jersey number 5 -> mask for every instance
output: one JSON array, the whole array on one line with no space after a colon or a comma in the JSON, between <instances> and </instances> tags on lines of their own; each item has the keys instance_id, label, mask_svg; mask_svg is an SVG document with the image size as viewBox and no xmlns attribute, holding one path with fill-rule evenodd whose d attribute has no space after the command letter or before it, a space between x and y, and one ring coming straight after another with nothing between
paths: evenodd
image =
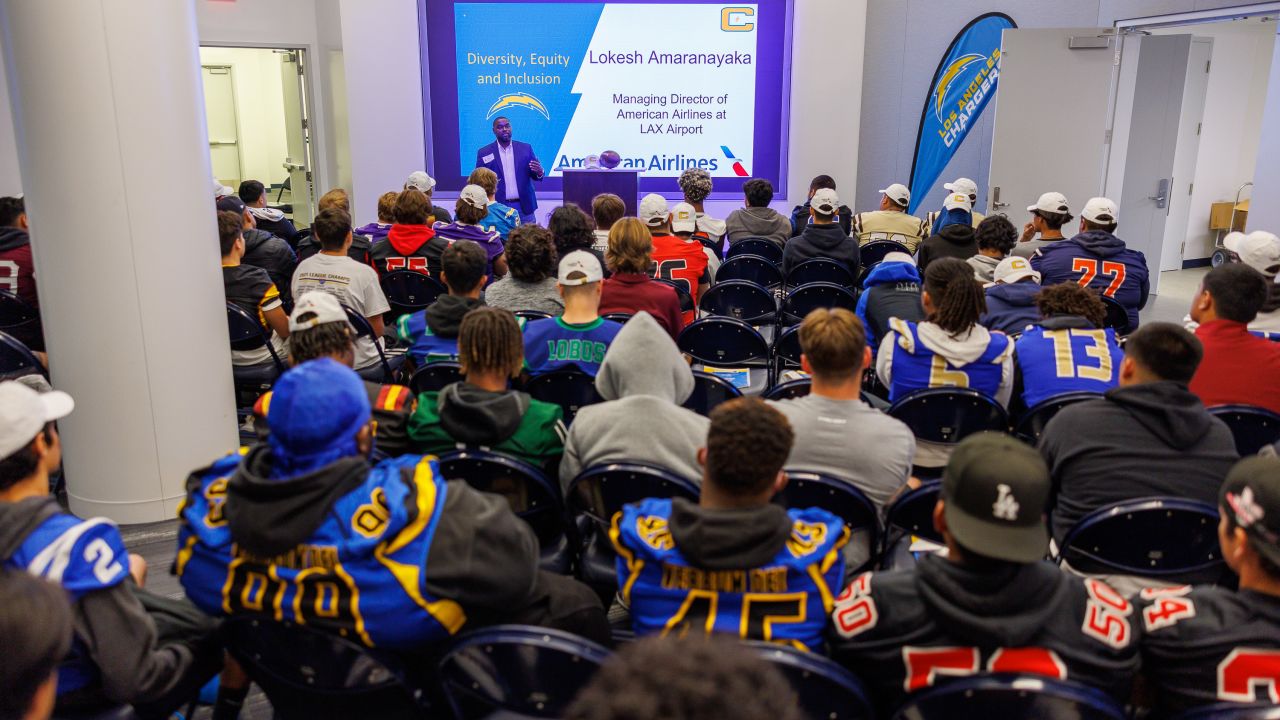
<instances>
[{"instance_id":1,"label":"jersey number 5","mask_svg":"<svg viewBox=\"0 0 1280 720\"><path fill-rule=\"evenodd\" d=\"M656 276L660 279L677 283L683 287L691 295L694 293L695 289L687 277L676 277L675 272L686 270L688 266L686 259L667 259L657 264Z\"/></svg>"},{"instance_id":2,"label":"jersey number 5","mask_svg":"<svg viewBox=\"0 0 1280 720\"><path fill-rule=\"evenodd\" d=\"M1099 264L1101 268L1101 274L1111 276L1112 280L1106 289L1101 292L1104 296L1113 298L1123 284L1126 278L1126 267L1124 263L1111 261L1099 261L1095 259L1075 257L1073 261L1072 268L1073 272L1081 272L1082 274L1078 281L1081 286L1089 286L1094 279L1099 275Z\"/></svg>"}]
</instances>

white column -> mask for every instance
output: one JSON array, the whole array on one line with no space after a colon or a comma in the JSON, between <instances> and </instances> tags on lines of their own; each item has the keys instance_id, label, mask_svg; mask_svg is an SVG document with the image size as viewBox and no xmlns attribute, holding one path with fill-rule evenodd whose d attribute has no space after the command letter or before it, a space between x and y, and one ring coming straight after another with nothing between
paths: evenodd
<instances>
[{"instance_id":1,"label":"white column","mask_svg":"<svg viewBox=\"0 0 1280 720\"><path fill-rule=\"evenodd\" d=\"M1256 164L1247 227L1249 231L1262 230L1280 234L1280 34L1278 34L1272 59Z\"/></svg>"},{"instance_id":2,"label":"white column","mask_svg":"<svg viewBox=\"0 0 1280 720\"><path fill-rule=\"evenodd\" d=\"M125 524L173 518L187 472L235 447L234 405L207 148L193 0L1 0L0 18L27 210L30 216L40 299L54 385L76 397L77 410L60 424L72 511L84 516L103 515Z\"/></svg>"}]
</instances>

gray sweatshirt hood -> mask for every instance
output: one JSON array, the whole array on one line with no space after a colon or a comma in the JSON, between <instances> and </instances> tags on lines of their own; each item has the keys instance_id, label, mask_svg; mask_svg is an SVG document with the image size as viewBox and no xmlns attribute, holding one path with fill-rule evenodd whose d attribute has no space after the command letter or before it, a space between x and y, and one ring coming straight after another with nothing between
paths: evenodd
<instances>
[{"instance_id":1,"label":"gray sweatshirt hood","mask_svg":"<svg viewBox=\"0 0 1280 720\"><path fill-rule=\"evenodd\" d=\"M611 343L598 372L595 383L597 390L604 399L610 401L637 395L651 395L681 405L693 391L694 383L692 372L669 335L649 313L641 311L628 320Z\"/></svg>"}]
</instances>

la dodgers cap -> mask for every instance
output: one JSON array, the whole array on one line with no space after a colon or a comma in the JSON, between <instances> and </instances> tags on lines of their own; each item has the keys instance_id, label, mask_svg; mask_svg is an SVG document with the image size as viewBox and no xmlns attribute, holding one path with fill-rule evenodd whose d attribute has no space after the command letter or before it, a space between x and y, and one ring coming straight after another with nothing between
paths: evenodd
<instances>
[{"instance_id":1,"label":"la dodgers cap","mask_svg":"<svg viewBox=\"0 0 1280 720\"><path fill-rule=\"evenodd\" d=\"M586 284L603 281L603 271L599 261L595 255L584 250L575 250L565 255L559 262L557 280L560 285L569 286L585 285ZM576 272L580 277L571 278Z\"/></svg>"},{"instance_id":2,"label":"la dodgers cap","mask_svg":"<svg viewBox=\"0 0 1280 720\"><path fill-rule=\"evenodd\" d=\"M661 225L665 223L670 211L666 199L659 194L648 194L641 201L638 211L638 218L649 226Z\"/></svg>"},{"instance_id":3,"label":"la dodgers cap","mask_svg":"<svg viewBox=\"0 0 1280 720\"><path fill-rule=\"evenodd\" d=\"M1081 212L1081 217L1091 222L1103 225L1108 225L1118 222L1118 208L1115 202L1105 197L1094 197L1087 202Z\"/></svg>"},{"instance_id":4,"label":"la dodgers cap","mask_svg":"<svg viewBox=\"0 0 1280 720\"><path fill-rule=\"evenodd\" d=\"M40 432L47 423L66 417L74 408L74 400L66 393L54 390L41 394L17 380L0 382L0 459L7 458L27 446Z\"/></svg>"},{"instance_id":5,"label":"la dodgers cap","mask_svg":"<svg viewBox=\"0 0 1280 720\"><path fill-rule=\"evenodd\" d=\"M1280 458L1273 456L1255 456L1243 459L1234 465L1220 488L1219 503L1224 512L1230 513L1238 526L1244 529L1258 553L1274 563L1280 564Z\"/></svg>"},{"instance_id":6,"label":"la dodgers cap","mask_svg":"<svg viewBox=\"0 0 1280 720\"><path fill-rule=\"evenodd\" d=\"M1280 237L1265 231L1255 231L1247 234L1240 232L1230 232L1223 240L1224 247L1238 256L1242 262L1269 277L1277 276L1280 269Z\"/></svg>"},{"instance_id":7,"label":"la dodgers cap","mask_svg":"<svg viewBox=\"0 0 1280 720\"><path fill-rule=\"evenodd\" d=\"M899 183L894 183L885 188L878 190L879 193L889 197L893 201L900 205L905 205L909 204L911 195L909 190L906 186Z\"/></svg>"},{"instance_id":8,"label":"la dodgers cap","mask_svg":"<svg viewBox=\"0 0 1280 720\"><path fill-rule=\"evenodd\" d=\"M436 181L424 171L415 171L409 175L405 183L405 188L413 187L425 193L431 192L436 185Z\"/></svg>"},{"instance_id":9,"label":"la dodgers cap","mask_svg":"<svg viewBox=\"0 0 1280 720\"><path fill-rule=\"evenodd\" d=\"M672 228L672 232L694 232L696 229L697 218L696 209L689 203L681 202L671 208Z\"/></svg>"},{"instance_id":10,"label":"la dodgers cap","mask_svg":"<svg viewBox=\"0 0 1280 720\"><path fill-rule=\"evenodd\" d=\"M350 368L330 358L321 358L305 362L285 372L275 384L267 418L271 431L269 440L272 447L295 458L313 457L330 451L336 443L352 437L370 421L371 411L368 394L360 377Z\"/></svg>"},{"instance_id":11,"label":"la dodgers cap","mask_svg":"<svg viewBox=\"0 0 1280 720\"><path fill-rule=\"evenodd\" d=\"M1027 207L1028 212L1034 212L1036 211L1061 214L1070 214L1068 201L1062 193L1052 191L1044 193L1040 196L1035 204Z\"/></svg>"},{"instance_id":12,"label":"la dodgers cap","mask_svg":"<svg viewBox=\"0 0 1280 720\"><path fill-rule=\"evenodd\" d=\"M816 211L824 215L834 215L838 213L840 205L839 197L834 189L826 188L821 188L816 191L811 199L810 206Z\"/></svg>"},{"instance_id":13,"label":"la dodgers cap","mask_svg":"<svg viewBox=\"0 0 1280 720\"><path fill-rule=\"evenodd\" d=\"M944 502L944 515L949 532L962 547L992 558L1019 563L1030 563L1044 558L1048 549L1049 540L1045 516L1051 485L1047 467L1042 457L1034 448L1002 433L987 432L969 436L956 447L944 472L940 497Z\"/></svg>"},{"instance_id":14,"label":"la dodgers cap","mask_svg":"<svg viewBox=\"0 0 1280 720\"><path fill-rule=\"evenodd\" d=\"M961 209L967 211L971 211L972 207L972 202L968 194L957 192L950 193L944 202L944 207L946 210Z\"/></svg>"},{"instance_id":15,"label":"la dodgers cap","mask_svg":"<svg viewBox=\"0 0 1280 720\"><path fill-rule=\"evenodd\" d=\"M977 195L977 184L972 179L961 177L952 182L943 184L944 189L957 193L968 195Z\"/></svg>"},{"instance_id":16,"label":"la dodgers cap","mask_svg":"<svg viewBox=\"0 0 1280 720\"><path fill-rule=\"evenodd\" d=\"M324 324L336 322L349 322L348 317L337 298L327 292L319 291L312 291L303 294L296 302L292 313L289 318L289 329L290 333L306 330ZM301 322L298 318L313 313L313 317Z\"/></svg>"},{"instance_id":17,"label":"la dodgers cap","mask_svg":"<svg viewBox=\"0 0 1280 720\"><path fill-rule=\"evenodd\" d=\"M993 283L1013 284L1029 277L1034 279L1037 283L1041 282L1041 273L1032 269L1028 260L1018 256L1008 256L999 262L993 272Z\"/></svg>"},{"instance_id":18,"label":"la dodgers cap","mask_svg":"<svg viewBox=\"0 0 1280 720\"><path fill-rule=\"evenodd\" d=\"M486 191L478 185L466 185L459 194L459 198L476 209L486 209L489 204L488 196Z\"/></svg>"}]
</instances>

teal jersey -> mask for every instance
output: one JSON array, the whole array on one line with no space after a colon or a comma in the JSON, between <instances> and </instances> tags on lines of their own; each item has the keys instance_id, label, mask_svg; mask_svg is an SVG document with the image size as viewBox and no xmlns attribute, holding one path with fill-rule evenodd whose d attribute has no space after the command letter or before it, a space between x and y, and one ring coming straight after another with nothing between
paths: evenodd
<instances>
[{"instance_id":1,"label":"teal jersey","mask_svg":"<svg viewBox=\"0 0 1280 720\"><path fill-rule=\"evenodd\" d=\"M531 374L536 375L570 367L574 367L592 376L596 375L603 360L608 347L623 326L619 323L599 318L589 323L569 324L558 318L534 320L527 324L524 331L525 363Z\"/></svg>"},{"instance_id":2,"label":"teal jersey","mask_svg":"<svg viewBox=\"0 0 1280 720\"><path fill-rule=\"evenodd\" d=\"M411 344L408 354L418 368L432 362L445 361L456 361L458 357L458 337L445 337L434 334L426 321L424 311L400 316L396 323L396 333L398 338Z\"/></svg>"}]
</instances>

